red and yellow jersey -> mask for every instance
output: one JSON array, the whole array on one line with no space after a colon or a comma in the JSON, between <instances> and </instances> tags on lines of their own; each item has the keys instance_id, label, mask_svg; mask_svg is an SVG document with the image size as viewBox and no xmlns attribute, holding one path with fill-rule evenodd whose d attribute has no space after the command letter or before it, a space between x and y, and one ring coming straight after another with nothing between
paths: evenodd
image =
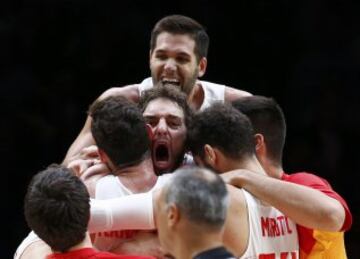
<instances>
[{"instance_id":1,"label":"red and yellow jersey","mask_svg":"<svg viewBox=\"0 0 360 259\"><path fill-rule=\"evenodd\" d=\"M282 180L307 186L316 189L337 200L342 204L345 210L345 219L341 231L337 232L329 232L311 229L298 225L297 226L299 238L300 254L300 259L320 259L324 258L331 259L347 259L344 241L344 231L350 229L352 222L352 216L347 204L341 196L333 190L330 184L324 179L313 174L302 172L289 175L284 173L282 177Z\"/></svg>"}]
</instances>

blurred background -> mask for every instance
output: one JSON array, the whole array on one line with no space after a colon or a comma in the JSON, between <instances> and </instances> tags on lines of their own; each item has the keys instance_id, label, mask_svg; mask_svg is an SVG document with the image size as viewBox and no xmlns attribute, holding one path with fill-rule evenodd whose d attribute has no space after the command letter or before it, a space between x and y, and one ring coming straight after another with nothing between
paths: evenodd
<instances>
[{"instance_id":1,"label":"blurred background","mask_svg":"<svg viewBox=\"0 0 360 259\"><path fill-rule=\"evenodd\" d=\"M166 14L185 14L195 19L206 27L211 40L208 58L208 68L204 80L225 84L257 94L274 97L284 109L288 125L288 134L284 157L284 167L287 172L307 170L328 179L334 188L347 200L354 217L353 227L346 235L346 244L349 258L360 258L359 195L357 187L360 128L359 104L360 66L360 2L307 0L299 1L239 1L235 4L228 4L224 1L151 1L27 0L4 0L0 6L0 72L1 102L0 147L2 158L2 203L5 207L2 211L2 233L0 251L0 258L11 258L17 246L29 231L24 219L22 208L27 185L34 174L54 162L61 163L68 148L83 126L89 104L109 87L137 83L149 75L148 61L150 32L155 23Z\"/></svg>"}]
</instances>

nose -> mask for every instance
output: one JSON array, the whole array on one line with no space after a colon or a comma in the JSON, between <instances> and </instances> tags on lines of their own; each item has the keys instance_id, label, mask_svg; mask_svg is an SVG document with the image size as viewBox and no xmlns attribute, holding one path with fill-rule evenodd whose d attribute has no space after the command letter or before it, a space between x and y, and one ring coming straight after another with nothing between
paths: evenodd
<instances>
[{"instance_id":1,"label":"nose","mask_svg":"<svg viewBox=\"0 0 360 259\"><path fill-rule=\"evenodd\" d=\"M176 60L170 59L166 60L166 61L164 65L164 68L165 72L170 73L174 73L172 72L176 71L177 65L175 61Z\"/></svg>"},{"instance_id":2,"label":"nose","mask_svg":"<svg viewBox=\"0 0 360 259\"><path fill-rule=\"evenodd\" d=\"M153 133L160 135L164 135L168 133L168 126L166 122L165 118L161 118L160 120L159 118L158 124L155 129L155 132Z\"/></svg>"}]
</instances>

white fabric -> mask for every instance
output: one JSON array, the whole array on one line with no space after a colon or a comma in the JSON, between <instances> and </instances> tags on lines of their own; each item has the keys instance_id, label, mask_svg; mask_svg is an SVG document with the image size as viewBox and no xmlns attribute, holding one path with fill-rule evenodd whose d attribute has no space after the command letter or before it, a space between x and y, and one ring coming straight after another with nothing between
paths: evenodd
<instances>
[{"instance_id":1,"label":"white fabric","mask_svg":"<svg viewBox=\"0 0 360 259\"><path fill-rule=\"evenodd\" d=\"M225 96L225 85L222 85L205 81L199 81L204 91L204 100L200 108L200 110L202 110L208 107L213 103L217 101L219 101L224 102ZM153 88L153 84L152 79L153 78L149 77L145 79L138 85L139 92L141 96L143 91Z\"/></svg>"},{"instance_id":2,"label":"white fabric","mask_svg":"<svg viewBox=\"0 0 360 259\"><path fill-rule=\"evenodd\" d=\"M41 240L32 230L28 235L22 242L17 249L14 255L14 259L19 259L24 252L26 248L30 246L33 243Z\"/></svg>"},{"instance_id":3,"label":"white fabric","mask_svg":"<svg viewBox=\"0 0 360 259\"><path fill-rule=\"evenodd\" d=\"M119 246L119 244L133 237L137 231L133 230L146 230L155 229L155 225L153 219L153 207L151 191L163 185L171 176L171 174L167 174L158 177L157 182L149 193L134 194L122 184L119 178L113 175L109 175L102 178L97 182L95 196L96 200L92 200L91 207L91 219L89 225L89 230L92 234L96 232L93 244L98 249L104 251L108 251Z\"/></svg>"},{"instance_id":4,"label":"white fabric","mask_svg":"<svg viewBox=\"0 0 360 259\"><path fill-rule=\"evenodd\" d=\"M133 194L132 191L122 184L119 178L119 177L112 175L108 175L99 179L96 184L95 193L95 198L98 199L110 199L118 197L120 197ZM164 182L166 182L169 175L167 174L165 175L159 176L156 183L151 190L151 191L157 188L162 186Z\"/></svg>"},{"instance_id":5,"label":"white fabric","mask_svg":"<svg viewBox=\"0 0 360 259\"><path fill-rule=\"evenodd\" d=\"M152 195L151 191L146 193L136 194L127 196L104 200L91 199L91 217L89 223L88 229L90 233L101 231L121 230L138 229L154 229L155 227L153 216L153 210Z\"/></svg>"},{"instance_id":6,"label":"white fabric","mask_svg":"<svg viewBox=\"0 0 360 259\"><path fill-rule=\"evenodd\" d=\"M248 247L244 254L240 257L241 259L260 258L260 255L272 255L274 259L290 258L299 259L299 250L298 237L296 225L293 221L288 218L281 212L273 207L262 204L261 201L256 198L245 190L243 190L247 204L248 209L249 231L249 236Z\"/></svg>"}]
</instances>

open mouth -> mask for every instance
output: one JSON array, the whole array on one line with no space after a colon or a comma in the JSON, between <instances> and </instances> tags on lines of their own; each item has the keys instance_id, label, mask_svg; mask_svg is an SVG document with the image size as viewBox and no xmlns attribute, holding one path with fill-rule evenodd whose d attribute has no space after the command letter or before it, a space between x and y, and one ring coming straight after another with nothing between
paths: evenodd
<instances>
[{"instance_id":1,"label":"open mouth","mask_svg":"<svg viewBox=\"0 0 360 259\"><path fill-rule=\"evenodd\" d=\"M154 142L152 155L154 167L155 167L156 171L160 172L161 171L166 171L170 169L171 165L171 151L168 144L163 142L161 143L155 143Z\"/></svg>"},{"instance_id":2,"label":"open mouth","mask_svg":"<svg viewBox=\"0 0 360 259\"><path fill-rule=\"evenodd\" d=\"M175 79L162 79L162 83L165 87L167 85L180 86L180 81Z\"/></svg>"},{"instance_id":3,"label":"open mouth","mask_svg":"<svg viewBox=\"0 0 360 259\"><path fill-rule=\"evenodd\" d=\"M165 162L169 161L169 152L167 146L165 144L161 144L157 146L155 150L155 155L156 161Z\"/></svg>"}]
</instances>

